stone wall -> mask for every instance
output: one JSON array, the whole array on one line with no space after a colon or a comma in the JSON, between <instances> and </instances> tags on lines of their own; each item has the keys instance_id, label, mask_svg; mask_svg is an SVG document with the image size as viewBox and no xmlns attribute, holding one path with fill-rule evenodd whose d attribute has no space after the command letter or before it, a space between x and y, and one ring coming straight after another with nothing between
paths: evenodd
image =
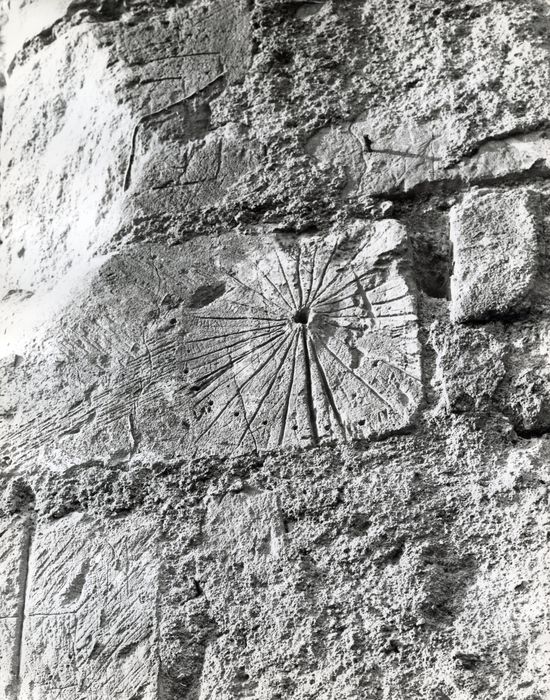
<instances>
[{"instance_id":1,"label":"stone wall","mask_svg":"<svg viewBox=\"0 0 550 700\"><path fill-rule=\"evenodd\" d=\"M12 0L5 4L2 54L6 81L0 162L0 205L3 223L0 269L0 700L222 700L230 698L348 700L543 700L550 697L549 571L550 393L550 7L542 0Z\"/></svg>"}]
</instances>

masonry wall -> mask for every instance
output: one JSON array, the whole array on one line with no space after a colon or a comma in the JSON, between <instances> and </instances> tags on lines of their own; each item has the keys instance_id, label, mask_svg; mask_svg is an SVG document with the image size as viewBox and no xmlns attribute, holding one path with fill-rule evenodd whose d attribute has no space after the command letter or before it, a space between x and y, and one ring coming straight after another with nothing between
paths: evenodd
<instances>
[{"instance_id":1,"label":"masonry wall","mask_svg":"<svg viewBox=\"0 0 550 700\"><path fill-rule=\"evenodd\" d=\"M3 225L0 253L0 698L23 700L329 699L540 700L550 697L549 575L550 285L550 12L543 0L322 0L307 2L275 0L11 0L3 9L6 87L0 156L0 203Z\"/></svg>"}]
</instances>

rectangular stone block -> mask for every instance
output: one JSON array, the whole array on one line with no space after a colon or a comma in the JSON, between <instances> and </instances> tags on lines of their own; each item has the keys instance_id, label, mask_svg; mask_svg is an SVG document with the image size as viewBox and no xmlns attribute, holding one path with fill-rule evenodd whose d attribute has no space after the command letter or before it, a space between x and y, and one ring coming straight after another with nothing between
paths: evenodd
<instances>
[{"instance_id":1,"label":"rectangular stone block","mask_svg":"<svg viewBox=\"0 0 550 700\"><path fill-rule=\"evenodd\" d=\"M454 271L451 280L451 318L456 322L481 321L523 313L530 308L534 300L533 290L540 261L540 238L542 227L541 196L536 192L524 189L509 191L482 189L469 192L461 204L455 207L451 214L451 237L453 245Z\"/></svg>"},{"instance_id":2,"label":"rectangular stone block","mask_svg":"<svg viewBox=\"0 0 550 700\"><path fill-rule=\"evenodd\" d=\"M130 518L109 524L86 516L72 515L55 522L39 525L32 543L28 571L25 613L22 628L22 650L20 668L20 700L47 700L55 698L91 698L102 700L118 697L156 699L158 667L156 645L157 624L156 609L158 562L154 528L146 519Z\"/></svg>"}]
</instances>

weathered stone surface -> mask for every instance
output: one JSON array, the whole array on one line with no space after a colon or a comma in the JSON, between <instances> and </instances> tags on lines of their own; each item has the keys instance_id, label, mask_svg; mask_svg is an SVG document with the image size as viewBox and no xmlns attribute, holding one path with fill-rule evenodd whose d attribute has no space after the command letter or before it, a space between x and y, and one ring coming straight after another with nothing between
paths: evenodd
<instances>
[{"instance_id":1,"label":"weathered stone surface","mask_svg":"<svg viewBox=\"0 0 550 700\"><path fill-rule=\"evenodd\" d=\"M10 77L3 140L1 208L3 213L5 273L0 291L17 303L17 316L28 323L30 335L44 318L32 316L38 304L54 312L65 305L80 277L94 266L93 256L123 234L133 222L175 216L174 226L187 209L196 210L217 202L246 170L256 165L263 149L249 138L246 126L228 121L213 125L210 103L244 76L249 54L249 23L241 1L218 5L213 13L201 13L202 21L198 25L184 8L148 22L98 22L104 10L85 7L75 16L76 4L70 14L74 22L57 27L60 36L43 36L40 51L15 64ZM142 43L143 26L155 34L155 42ZM24 8L24 17L45 5L40 1ZM13 7L14 22L23 21ZM47 14L60 12L52 6ZM33 86L42 85L39 95ZM26 206L32 196L33 207Z\"/></svg>"},{"instance_id":2,"label":"weathered stone surface","mask_svg":"<svg viewBox=\"0 0 550 700\"><path fill-rule=\"evenodd\" d=\"M38 699L94 697L98 698L127 697L155 698L158 669L158 656L156 649L158 564L155 547L155 529L149 523L133 518L106 527L95 519L73 515L47 525L39 525L33 535L26 561L25 602L22 621L18 675L19 697Z\"/></svg>"},{"instance_id":3,"label":"weathered stone surface","mask_svg":"<svg viewBox=\"0 0 550 700\"><path fill-rule=\"evenodd\" d=\"M549 15L546 3L478 0L313 0L13 0L0 6L0 64L7 81L0 153L0 492L0 700L230 700L234 698L317 700L541 700L549 696L547 615L550 394L550 254Z\"/></svg>"},{"instance_id":4,"label":"weathered stone surface","mask_svg":"<svg viewBox=\"0 0 550 700\"><path fill-rule=\"evenodd\" d=\"M28 569L29 548L31 535L31 524L28 519L15 517L9 520L2 518L1 525L0 548L0 697L16 697L21 671L22 628L25 611L25 593Z\"/></svg>"},{"instance_id":5,"label":"weathered stone surface","mask_svg":"<svg viewBox=\"0 0 550 700\"><path fill-rule=\"evenodd\" d=\"M543 238L542 234L543 216L540 193L524 190L516 190L509 192L479 190L466 195L462 203L454 209L451 215L451 240L453 244L454 269L451 279L451 293L452 297L451 316L454 321L478 321L491 318L521 314L531 306L537 292L535 286L542 260Z\"/></svg>"}]
</instances>

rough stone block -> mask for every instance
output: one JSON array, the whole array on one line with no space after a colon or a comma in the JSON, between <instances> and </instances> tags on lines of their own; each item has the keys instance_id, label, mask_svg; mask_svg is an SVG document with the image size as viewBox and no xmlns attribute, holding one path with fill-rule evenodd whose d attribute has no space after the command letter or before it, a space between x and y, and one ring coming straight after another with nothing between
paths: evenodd
<instances>
[{"instance_id":1,"label":"rough stone block","mask_svg":"<svg viewBox=\"0 0 550 700\"><path fill-rule=\"evenodd\" d=\"M479 321L518 314L527 310L533 302L533 286L536 279L539 262L539 246L541 214L540 195L528 190L516 190L509 192L494 190L474 190L466 195L462 203L453 210L451 218L451 237L454 248L454 271L451 281L451 318L457 322Z\"/></svg>"},{"instance_id":2,"label":"rough stone block","mask_svg":"<svg viewBox=\"0 0 550 700\"><path fill-rule=\"evenodd\" d=\"M157 657L155 644L157 581L158 565L154 527L146 520L135 518L119 521L112 527L91 518L73 515L52 523L39 525L32 542L28 569L25 612L21 637L21 698L39 700L92 697L102 700L115 697L156 699Z\"/></svg>"}]
</instances>

